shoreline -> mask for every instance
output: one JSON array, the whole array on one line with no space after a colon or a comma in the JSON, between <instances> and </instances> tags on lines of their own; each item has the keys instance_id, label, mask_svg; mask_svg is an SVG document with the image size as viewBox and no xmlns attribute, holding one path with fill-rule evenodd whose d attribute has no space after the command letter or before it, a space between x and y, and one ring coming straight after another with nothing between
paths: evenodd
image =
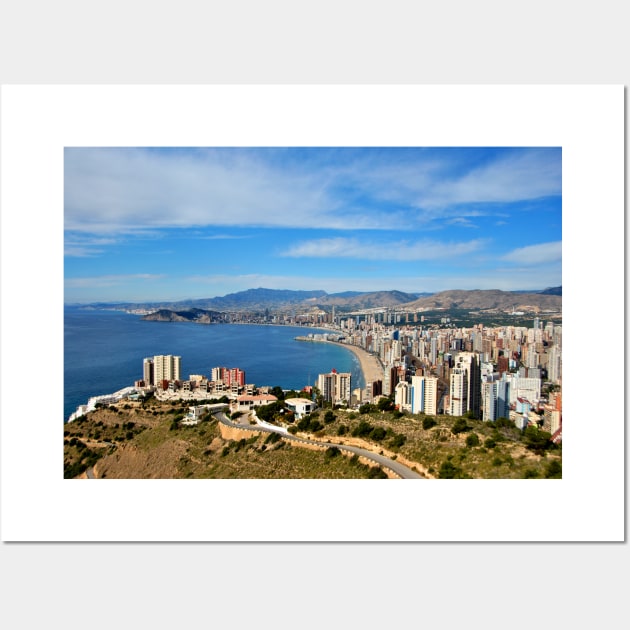
<instances>
[{"instance_id":1,"label":"shoreline","mask_svg":"<svg viewBox=\"0 0 630 630\"><path fill-rule=\"evenodd\" d=\"M359 360L366 388L368 383L372 383L375 381L383 380L384 376L383 368L378 358L361 347L353 345L330 341L329 343L348 349L354 353Z\"/></svg>"},{"instance_id":2,"label":"shoreline","mask_svg":"<svg viewBox=\"0 0 630 630\"><path fill-rule=\"evenodd\" d=\"M349 350L354 353L359 360L360 366L366 387L368 383L384 379L384 369L379 359L374 355L359 346L333 341L326 339L321 339L299 338L295 340L306 342L317 343L329 343Z\"/></svg>"}]
</instances>

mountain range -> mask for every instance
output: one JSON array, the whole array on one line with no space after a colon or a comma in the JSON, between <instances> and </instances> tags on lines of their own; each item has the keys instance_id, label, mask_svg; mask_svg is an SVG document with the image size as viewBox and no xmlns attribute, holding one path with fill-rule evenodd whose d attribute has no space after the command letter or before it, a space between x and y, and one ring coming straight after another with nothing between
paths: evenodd
<instances>
[{"instance_id":1,"label":"mountain range","mask_svg":"<svg viewBox=\"0 0 630 630\"><path fill-rule=\"evenodd\" d=\"M223 312L232 311L296 310L319 308L329 311L334 307L340 312L376 308L404 307L411 309L437 309L504 310L509 309L533 311L548 310L561 310L562 296L562 287L553 287L533 292L490 290L453 290L434 293L407 293L399 291L356 292L352 291L330 294L322 290L314 291L300 291L259 288L247 290L218 297L170 302L101 304L91 304L91 308L162 310L174 311L187 319L191 316L182 314L190 310Z\"/></svg>"}]
</instances>

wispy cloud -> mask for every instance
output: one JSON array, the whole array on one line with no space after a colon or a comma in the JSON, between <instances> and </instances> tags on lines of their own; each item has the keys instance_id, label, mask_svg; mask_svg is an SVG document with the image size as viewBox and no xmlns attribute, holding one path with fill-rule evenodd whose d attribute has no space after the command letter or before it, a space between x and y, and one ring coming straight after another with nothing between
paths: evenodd
<instances>
[{"instance_id":1,"label":"wispy cloud","mask_svg":"<svg viewBox=\"0 0 630 630\"><path fill-rule=\"evenodd\" d=\"M224 149L185 151L105 148L101 149L78 148L65 150L65 229L98 234L109 234L148 228L223 226L299 227L315 223L320 228L346 230L369 229L389 229L394 221L426 222L491 214L493 202L508 203L561 194L561 164L556 151L534 149L515 152L497 152L480 164L454 158L455 152L413 150L396 152L384 150L358 151L340 149L298 154L288 150Z\"/></svg>"},{"instance_id":2,"label":"wispy cloud","mask_svg":"<svg viewBox=\"0 0 630 630\"><path fill-rule=\"evenodd\" d=\"M281 254L285 257L300 258L306 257L317 258L351 258L369 260L424 261L449 258L471 253L479 250L488 242L482 238L465 242L443 242L426 240L414 242L401 241L395 242L385 242L363 241L356 238L337 237L333 238L318 239L295 244Z\"/></svg>"},{"instance_id":3,"label":"wispy cloud","mask_svg":"<svg viewBox=\"0 0 630 630\"><path fill-rule=\"evenodd\" d=\"M66 278L65 283L66 288L77 289L89 289L110 287L122 285L130 282L134 282L140 280L144 281L151 280L155 280L165 277L160 274L121 274L117 275L106 275L87 277Z\"/></svg>"},{"instance_id":4,"label":"wispy cloud","mask_svg":"<svg viewBox=\"0 0 630 630\"><path fill-rule=\"evenodd\" d=\"M118 241L114 238L94 237L83 235L66 236L64 243L64 255L67 257L92 257L102 254L105 250L105 246L112 245Z\"/></svg>"},{"instance_id":5,"label":"wispy cloud","mask_svg":"<svg viewBox=\"0 0 630 630\"><path fill-rule=\"evenodd\" d=\"M557 262L562 259L562 241L545 243L527 246L515 249L502 257L503 261L515 263L523 265L537 265Z\"/></svg>"},{"instance_id":6,"label":"wispy cloud","mask_svg":"<svg viewBox=\"0 0 630 630\"><path fill-rule=\"evenodd\" d=\"M455 205L487 203L507 203L537 199L561 194L562 178L562 167L556 151L533 149L525 152L508 153L494 161L472 169L462 174L441 178L435 181L419 195L418 202L421 207L437 209Z\"/></svg>"},{"instance_id":7,"label":"wispy cloud","mask_svg":"<svg viewBox=\"0 0 630 630\"><path fill-rule=\"evenodd\" d=\"M454 217L456 218L449 219L445 222L449 225L455 225L460 227L469 228L479 228L475 223L464 217Z\"/></svg>"},{"instance_id":8,"label":"wispy cloud","mask_svg":"<svg viewBox=\"0 0 630 630\"><path fill-rule=\"evenodd\" d=\"M308 224L315 216L319 227L343 229L362 227L377 228L387 224L386 213L365 213L350 209L340 213L340 201L327 186L320 173L269 163L253 152L212 150L181 154L137 149L67 149L65 157L65 229L100 234L106 234L142 228L220 226L298 226Z\"/></svg>"},{"instance_id":9,"label":"wispy cloud","mask_svg":"<svg viewBox=\"0 0 630 630\"><path fill-rule=\"evenodd\" d=\"M238 240L252 238L251 235L246 235L224 234L215 234L209 235L199 236L195 237L201 240Z\"/></svg>"}]
</instances>

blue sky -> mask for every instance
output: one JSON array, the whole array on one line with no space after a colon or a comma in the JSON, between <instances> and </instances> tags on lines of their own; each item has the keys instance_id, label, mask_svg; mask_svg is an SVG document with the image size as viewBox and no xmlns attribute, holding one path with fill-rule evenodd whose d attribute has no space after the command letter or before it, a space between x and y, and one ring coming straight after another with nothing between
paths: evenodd
<instances>
[{"instance_id":1,"label":"blue sky","mask_svg":"<svg viewBox=\"0 0 630 630\"><path fill-rule=\"evenodd\" d=\"M389 290L416 292L469 289L535 290L561 285L562 169L561 148L65 148L64 278L66 303L106 301L144 302L213 297L252 288L321 289L327 292Z\"/></svg>"}]
</instances>

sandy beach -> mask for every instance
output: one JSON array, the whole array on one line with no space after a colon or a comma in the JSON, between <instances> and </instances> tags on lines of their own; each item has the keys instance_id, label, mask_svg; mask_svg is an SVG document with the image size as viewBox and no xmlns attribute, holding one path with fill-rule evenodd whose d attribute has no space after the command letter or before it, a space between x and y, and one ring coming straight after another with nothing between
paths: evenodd
<instances>
[{"instance_id":1,"label":"sandy beach","mask_svg":"<svg viewBox=\"0 0 630 630\"><path fill-rule=\"evenodd\" d=\"M351 350L359 359L361 367L366 384L383 379L384 375L380 360L376 356L357 346L335 342L329 342Z\"/></svg>"}]
</instances>

